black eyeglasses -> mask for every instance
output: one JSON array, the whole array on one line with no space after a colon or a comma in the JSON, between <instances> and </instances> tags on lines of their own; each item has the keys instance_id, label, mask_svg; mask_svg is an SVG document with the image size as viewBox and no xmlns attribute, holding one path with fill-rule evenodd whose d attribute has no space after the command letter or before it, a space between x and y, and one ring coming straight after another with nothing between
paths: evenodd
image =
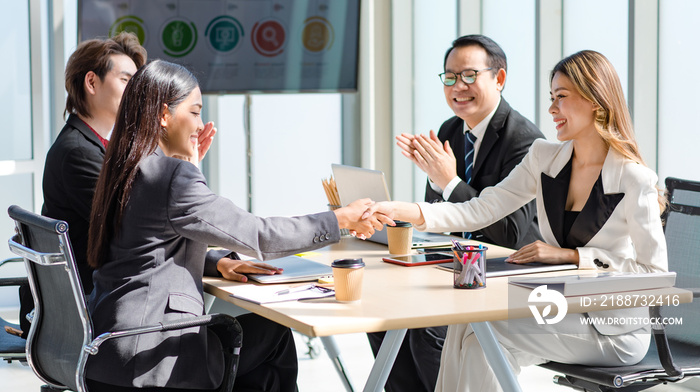
<instances>
[{"instance_id":1,"label":"black eyeglasses","mask_svg":"<svg viewBox=\"0 0 700 392\"><path fill-rule=\"evenodd\" d=\"M446 86L452 86L456 84L458 75L461 76L462 81L466 84L472 84L476 81L478 73L485 71L492 70L492 68L487 68L480 70L464 70L457 74L453 72L446 72L439 74L440 79L442 83Z\"/></svg>"}]
</instances>

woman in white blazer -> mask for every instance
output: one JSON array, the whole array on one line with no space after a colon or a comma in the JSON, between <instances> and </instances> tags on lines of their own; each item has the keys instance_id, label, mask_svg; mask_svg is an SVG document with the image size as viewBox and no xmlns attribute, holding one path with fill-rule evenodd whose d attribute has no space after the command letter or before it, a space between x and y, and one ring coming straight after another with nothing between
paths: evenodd
<instances>
[{"instance_id":1,"label":"woman in white blazer","mask_svg":"<svg viewBox=\"0 0 700 392\"><path fill-rule=\"evenodd\" d=\"M549 110L556 124L558 143L537 139L521 163L500 183L483 191L479 198L461 204L445 203L434 204L394 202L376 203L366 214L377 212L395 219L410 221L421 231L474 231L490 224L536 198L540 232L544 239L522 247L509 257L510 262L576 263L580 269L597 269L603 271L648 272L667 271L666 246L659 213L666 202L656 188L657 175L644 165L634 138L631 122L618 76L609 61L602 54L592 51L582 51L565 58L556 65L550 77L552 103ZM539 325L532 319L493 322L492 326L516 375L522 366L553 361L588 365L615 366L637 363L645 356L650 340L649 327L634 322L590 325L583 322L584 315L570 314L557 324ZM444 347L436 391L496 391L500 388L469 325L450 325ZM590 312L589 316L644 317L649 315L645 308L600 312ZM423 156L436 147L424 138L413 143Z\"/></svg>"},{"instance_id":2,"label":"woman in white blazer","mask_svg":"<svg viewBox=\"0 0 700 392\"><path fill-rule=\"evenodd\" d=\"M96 189L90 223L88 261L96 270L93 276L95 288L88 302L96 334L170 321L203 314L202 274L220 274L224 277L245 280L239 273L253 272L245 262L207 253L207 245L215 245L264 260L318 248L340 240L340 226L368 234L382 225L377 221L358 221L369 200L355 202L338 210L303 216L259 218L237 207L231 201L212 193L199 169L187 160L198 162L198 140L205 129L201 119L202 99L196 78L184 67L163 61L154 61L140 69L127 84ZM223 375L222 349L217 337L204 327L116 339L101 346L99 353L89 359L86 367L90 390L109 391L140 391L144 388L165 387L169 390L213 390L220 385ZM243 341L235 384L235 389L291 392L296 390L297 360L291 330L253 314L238 317L243 330Z\"/></svg>"}]
</instances>

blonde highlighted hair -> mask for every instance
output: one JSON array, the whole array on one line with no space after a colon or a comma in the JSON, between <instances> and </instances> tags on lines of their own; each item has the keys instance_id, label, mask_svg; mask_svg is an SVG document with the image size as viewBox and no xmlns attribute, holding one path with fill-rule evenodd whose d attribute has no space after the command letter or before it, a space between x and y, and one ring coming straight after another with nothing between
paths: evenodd
<instances>
[{"instance_id":1,"label":"blonde highlighted hair","mask_svg":"<svg viewBox=\"0 0 700 392\"><path fill-rule=\"evenodd\" d=\"M635 138L630 114L624 96L623 90L618 76L613 66L605 56L598 52L590 50L585 50L573 54L559 61L550 74L550 83L557 72L567 77L575 86L582 97L596 105L597 109L595 113L595 126L599 134L608 146L632 161L645 165ZM659 204L662 212L665 208L667 203L663 194L659 192Z\"/></svg>"}]
</instances>

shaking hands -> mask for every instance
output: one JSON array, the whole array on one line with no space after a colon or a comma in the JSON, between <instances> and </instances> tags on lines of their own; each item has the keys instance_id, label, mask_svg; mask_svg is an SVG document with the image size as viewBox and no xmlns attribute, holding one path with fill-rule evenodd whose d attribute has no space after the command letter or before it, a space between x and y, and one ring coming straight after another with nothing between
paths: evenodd
<instances>
[{"instance_id":1,"label":"shaking hands","mask_svg":"<svg viewBox=\"0 0 700 392\"><path fill-rule=\"evenodd\" d=\"M370 199L367 198L354 201L346 206L333 211L336 215L340 228L346 228L350 230L351 235L364 239L371 237L376 230L382 230L384 224L393 225L393 220L385 215L378 213L367 213L375 203Z\"/></svg>"},{"instance_id":2,"label":"shaking hands","mask_svg":"<svg viewBox=\"0 0 700 392\"><path fill-rule=\"evenodd\" d=\"M340 209L334 210L338 219L340 228L348 228L352 234L362 239L367 238L374 234L375 230L381 230L384 224L394 226L394 220L400 220L420 225L424 223L424 218L420 209L417 204L405 202L374 202L369 199L360 199Z\"/></svg>"}]
</instances>

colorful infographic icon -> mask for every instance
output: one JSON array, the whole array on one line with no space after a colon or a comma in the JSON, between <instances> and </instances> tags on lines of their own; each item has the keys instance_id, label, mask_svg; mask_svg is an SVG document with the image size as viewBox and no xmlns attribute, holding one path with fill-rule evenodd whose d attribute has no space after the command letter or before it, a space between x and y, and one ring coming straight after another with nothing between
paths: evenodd
<instances>
[{"instance_id":1,"label":"colorful infographic icon","mask_svg":"<svg viewBox=\"0 0 700 392\"><path fill-rule=\"evenodd\" d=\"M251 38L254 49L263 56L272 57L279 55L283 51L286 41L286 30L280 22L274 19L267 19L256 22L252 29Z\"/></svg>"},{"instance_id":2,"label":"colorful infographic icon","mask_svg":"<svg viewBox=\"0 0 700 392\"><path fill-rule=\"evenodd\" d=\"M196 45L197 41L197 30L194 23L183 18L180 17L168 20L162 27L160 37L162 45L164 49L164 53L172 57L182 57L190 53Z\"/></svg>"},{"instance_id":3,"label":"colorful infographic icon","mask_svg":"<svg viewBox=\"0 0 700 392\"><path fill-rule=\"evenodd\" d=\"M244 35L243 27L237 19L229 16L219 16L211 21L204 32L209 45L215 52L228 54L238 47Z\"/></svg>"},{"instance_id":4,"label":"colorful infographic icon","mask_svg":"<svg viewBox=\"0 0 700 392\"><path fill-rule=\"evenodd\" d=\"M118 18L110 27L109 32L109 36L112 37L124 31L134 33L137 37L141 45L145 45L146 37L147 36L146 31L145 25L142 19L138 17L132 15L128 15Z\"/></svg>"},{"instance_id":5,"label":"colorful infographic icon","mask_svg":"<svg viewBox=\"0 0 700 392\"><path fill-rule=\"evenodd\" d=\"M330 49L333 43L334 37L334 31L332 25L323 17L316 16L314 17L307 18L304 23L304 27L302 31L302 41L305 48L310 52L317 53Z\"/></svg>"}]
</instances>

